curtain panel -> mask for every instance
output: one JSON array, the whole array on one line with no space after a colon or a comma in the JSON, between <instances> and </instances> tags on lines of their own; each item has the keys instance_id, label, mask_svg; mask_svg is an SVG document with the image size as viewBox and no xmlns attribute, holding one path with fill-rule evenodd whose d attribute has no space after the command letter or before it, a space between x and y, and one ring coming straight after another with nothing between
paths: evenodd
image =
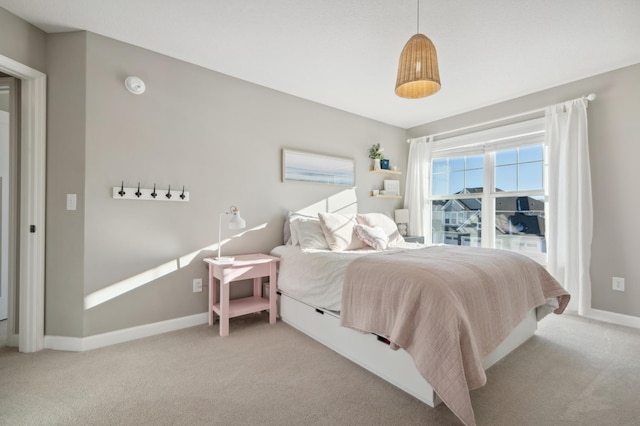
<instances>
[{"instance_id":1,"label":"curtain panel","mask_svg":"<svg viewBox=\"0 0 640 426\"><path fill-rule=\"evenodd\" d=\"M425 208L428 199L431 175L430 177L432 143L431 138L424 137L420 137L411 140L408 161L405 194L404 208L408 209L410 214L409 221L407 227L408 235L423 236L430 238L431 233L425 233L425 226L430 226L431 222L431 213L430 209ZM430 240L425 242L430 244Z\"/></svg>"},{"instance_id":2,"label":"curtain panel","mask_svg":"<svg viewBox=\"0 0 640 426\"><path fill-rule=\"evenodd\" d=\"M548 107L545 111L545 138L549 153L549 162L548 177L549 187L547 244L548 256L548 270L567 290L572 296L568 309L583 314L591 307L591 287L590 272L591 246L593 230L593 214L591 180L588 144L587 99L577 99Z\"/></svg>"}]
</instances>

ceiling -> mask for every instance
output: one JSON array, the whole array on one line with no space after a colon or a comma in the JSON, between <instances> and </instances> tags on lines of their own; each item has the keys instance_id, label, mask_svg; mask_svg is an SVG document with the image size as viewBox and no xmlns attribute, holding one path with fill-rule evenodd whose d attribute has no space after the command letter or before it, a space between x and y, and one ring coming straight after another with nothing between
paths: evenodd
<instances>
[{"instance_id":1,"label":"ceiling","mask_svg":"<svg viewBox=\"0 0 640 426\"><path fill-rule=\"evenodd\" d=\"M0 6L47 32L86 30L148 49L260 85L396 126L408 128L640 62L640 0L421 0L418 29L433 41L438 51L442 89L431 97L413 100L399 98L394 93L398 59L403 46L416 31L417 5L415 0L24 0L0 0Z\"/></svg>"}]
</instances>

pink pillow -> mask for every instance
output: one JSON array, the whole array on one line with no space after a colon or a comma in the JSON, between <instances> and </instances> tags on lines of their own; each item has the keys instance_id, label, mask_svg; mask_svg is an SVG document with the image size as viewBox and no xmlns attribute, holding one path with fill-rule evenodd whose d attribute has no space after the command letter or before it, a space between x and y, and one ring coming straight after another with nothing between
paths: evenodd
<instances>
[{"instance_id":1,"label":"pink pillow","mask_svg":"<svg viewBox=\"0 0 640 426\"><path fill-rule=\"evenodd\" d=\"M380 227L372 227L365 225L361 224L357 224L354 228L355 233L359 239L376 250L385 250L387 247L389 241L386 232Z\"/></svg>"},{"instance_id":2,"label":"pink pillow","mask_svg":"<svg viewBox=\"0 0 640 426\"><path fill-rule=\"evenodd\" d=\"M357 214L357 222L371 227L379 227L384 230L388 238L388 246L392 247L404 241L403 237L401 236L395 223L389 216L381 213L366 213L366 214Z\"/></svg>"}]
</instances>

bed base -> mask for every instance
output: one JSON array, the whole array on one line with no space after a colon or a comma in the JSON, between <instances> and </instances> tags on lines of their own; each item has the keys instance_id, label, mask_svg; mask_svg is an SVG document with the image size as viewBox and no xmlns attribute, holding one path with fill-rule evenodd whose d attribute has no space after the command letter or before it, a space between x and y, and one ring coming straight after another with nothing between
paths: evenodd
<instances>
[{"instance_id":1,"label":"bed base","mask_svg":"<svg viewBox=\"0 0 640 426\"><path fill-rule=\"evenodd\" d=\"M403 350L394 351L377 334L363 333L341 326L338 314L308 305L278 291L278 309L281 320L304 333L338 353L432 407L434 407L441 402L430 384L421 376L409 354ZM534 309L527 316L497 348L485 358L484 366L485 370L504 357L534 334L537 326Z\"/></svg>"}]
</instances>

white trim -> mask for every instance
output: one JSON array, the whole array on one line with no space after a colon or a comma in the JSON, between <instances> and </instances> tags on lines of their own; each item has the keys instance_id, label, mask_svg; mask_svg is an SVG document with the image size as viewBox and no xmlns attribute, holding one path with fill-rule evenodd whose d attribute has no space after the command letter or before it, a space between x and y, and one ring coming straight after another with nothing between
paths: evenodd
<instances>
[{"instance_id":1,"label":"white trim","mask_svg":"<svg viewBox=\"0 0 640 426\"><path fill-rule=\"evenodd\" d=\"M501 126L462 135L434 141L433 152L435 154L443 151L458 150L465 148L471 152L485 151L487 145L496 145L501 147L507 144L517 146L524 145L530 143L529 139L537 140L543 138L544 134L544 117L531 120Z\"/></svg>"},{"instance_id":2,"label":"white trim","mask_svg":"<svg viewBox=\"0 0 640 426\"><path fill-rule=\"evenodd\" d=\"M528 111L496 119L474 124L460 128L445 131L429 135L426 137L433 138L441 136L463 132L474 129L508 121L517 119L521 119L524 117L532 115L536 115L544 113L546 108L540 108ZM592 93L573 100L583 99L587 101L593 101L597 98L595 94ZM412 139L408 139L407 142L410 143Z\"/></svg>"},{"instance_id":3,"label":"white trim","mask_svg":"<svg viewBox=\"0 0 640 426\"><path fill-rule=\"evenodd\" d=\"M201 313L193 315L129 328L96 335L83 338L78 338L59 336L45 336L44 341L45 348L49 349L71 351L85 351L147 337L208 323L208 313Z\"/></svg>"},{"instance_id":4,"label":"white trim","mask_svg":"<svg viewBox=\"0 0 640 426\"><path fill-rule=\"evenodd\" d=\"M586 318L597 320L618 325L636 328L640 328L640 317L623 314L590 308L586 310L586 311L582 316Z\"/></svg>"},{"instance_id":5,"label":"white trim","mask_svg":"<svg viewBox=\"0 0 640 426\"><path fill-rule=\"evenodd\" d=\"M19 352L34 352L44 348L44 290L45 214L46 142L46 75L0 54L0 71L21 79L21 133L20 220L21 228L19 232L20 247L19 306ZM36 233L28 232L30 225L35 225Z\"/></svg>"}]
</instances>

